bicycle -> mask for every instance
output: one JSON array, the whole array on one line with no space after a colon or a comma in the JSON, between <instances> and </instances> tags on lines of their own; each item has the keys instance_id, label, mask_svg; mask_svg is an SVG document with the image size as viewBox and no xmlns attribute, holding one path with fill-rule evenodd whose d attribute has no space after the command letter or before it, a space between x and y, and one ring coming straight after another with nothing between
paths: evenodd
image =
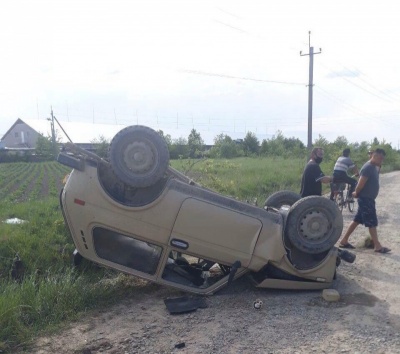
<instances>
[{"instance_id":1,"label":"bicycle","mask_svg":"<svg viewBox=\"0 0 400 354\"><path fill-rule=\"evenodd\" d=\"M342 212L344 208L348 207L349 211L353 213L354 209L355 201L352 195L350 195L350 191L351 185L347 183L343 182L336 182L332 183L331 184L331 188L333 192L333 198L334 201L337 205L340 211Z\"/></svg>"}]
</instances>

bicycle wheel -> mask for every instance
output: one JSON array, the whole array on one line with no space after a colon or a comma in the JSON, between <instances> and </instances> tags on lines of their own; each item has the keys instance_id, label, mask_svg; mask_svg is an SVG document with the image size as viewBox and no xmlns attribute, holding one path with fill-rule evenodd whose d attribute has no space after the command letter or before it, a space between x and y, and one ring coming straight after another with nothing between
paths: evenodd
<instances>
[{"instance_id":1,"label":"bicycle wheel","mask_svg":"<svg viewBox=\"0 0 400 354\"><path fill-rule=\"evenodd\" d=\"M342 212L344 203L343 202L343 196L342 192L338 192L336 195L334 200L338 207L341 212Z\"/></svg>"},{"instance_id":2,"label":"bicycle wheel","mask_svg":"<svg viewBox=\"0 0 400 354\"><path fill-rule=\"evenodd\" d=\"M354 199L351 199L347 201L349 211L352 212L354 211L355 203Z\"/></svg>"},{"instance_id":3,"label":"bicycle wheel","mask_svg":"<svg viewBox=\"0 0 400 354\"><path fill-rule=\"evenodd\" d=\"M346 195L346 199L344 201L345 206L347 206L350 212L353 212L354 210L354 206L355 202L353 197L352 196L349 192L350 192L350 185L347 185Z\"/></svg>"}]
</instances>

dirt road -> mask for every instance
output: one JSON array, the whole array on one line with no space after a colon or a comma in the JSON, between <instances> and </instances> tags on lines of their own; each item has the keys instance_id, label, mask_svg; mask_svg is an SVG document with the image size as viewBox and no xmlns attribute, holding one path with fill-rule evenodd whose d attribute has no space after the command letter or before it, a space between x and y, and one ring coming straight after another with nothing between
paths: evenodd
<instances>
[{"instance_id":1,"label":"dirt road","mask_svg":"<svg viewBox=\"0 0 400 354\"><path fill-rule=\"evenodd\" d=\"M386 255L378 254L363 247L363 242L368 233L366 228L360 226L352 236L351 240L356 246L357 260L352 264L342 263L338 270L338 276L334 286L342 296L338 303L328 303L322 300L320 291L290 291L264 290L254 288L246 278L239 279L228 288L207 299L208 307L188 314L171 316L166 310L163 299L168 296L179 296L181 292L149 284L144 294L105 311L92 313L81 321L72 324L60 334L38 339L34 349L35 353L192 353L372 353L400 353L400 207L400 171L381 175L381 188L377 203L379 226L379 236L383 245L391 248L393 253ZM346 209L343 213L346 229L353 216ZM261 310L253 310L253 302L260 298L264 304ZM174 347L181 342L185 344L180 350Z\"/></svg>"}]
</instances>

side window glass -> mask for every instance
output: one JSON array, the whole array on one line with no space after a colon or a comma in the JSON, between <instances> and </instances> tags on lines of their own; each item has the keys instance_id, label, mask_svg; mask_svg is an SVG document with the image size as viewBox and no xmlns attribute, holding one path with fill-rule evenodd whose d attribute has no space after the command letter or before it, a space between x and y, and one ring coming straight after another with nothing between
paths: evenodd
<instances>
[{"instance_id":1,"label":"side window glass","mask_svg":"<svg viewBox=\"0 0 400 354\"><path fill-rule=\"evenodd\" d=\"M95 249L98 256L104 259L130 268L135 270L153 275L155 274L162 253L162 249L160 246L151 244L113 231L98 227L93 229L93 237Z\"/></svg>"}]
</instances>

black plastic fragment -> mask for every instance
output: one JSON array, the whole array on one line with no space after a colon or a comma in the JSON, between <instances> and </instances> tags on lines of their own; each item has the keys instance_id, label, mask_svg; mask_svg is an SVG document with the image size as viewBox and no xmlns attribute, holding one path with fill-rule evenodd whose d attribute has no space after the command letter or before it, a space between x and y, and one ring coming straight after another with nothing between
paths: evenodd
<instances>
[{"instance_id":1,"label":"black plastic fragment","mask_svg":"<svg viewBox=\"0 0 400 354\"><path fill-rule=\"evenodd\" d=\"M199 308L207 308L208 306L205 298L201 297L193 297L183 296L181 297L164 299L164 302L168 310L171 314L185 313L195 311Z\"/></svg>"}]
</instances>

